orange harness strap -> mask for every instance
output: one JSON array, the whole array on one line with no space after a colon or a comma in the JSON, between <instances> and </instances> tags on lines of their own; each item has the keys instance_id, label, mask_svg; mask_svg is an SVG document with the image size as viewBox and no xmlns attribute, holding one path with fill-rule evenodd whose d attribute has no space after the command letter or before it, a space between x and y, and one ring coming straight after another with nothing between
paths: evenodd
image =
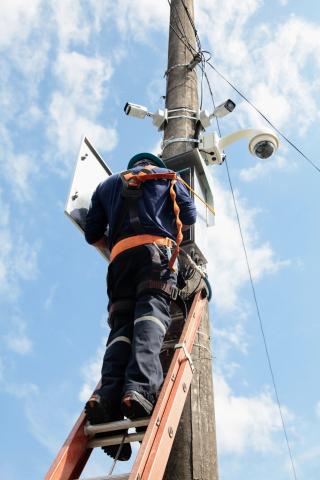
<instances>
[{"instance_id":1,"label":"orange harness strap","mask_svg":"<svg viewBox=\"0 0 320 480\"><path fill-rule=\"evenodd\" d=\"M182 229L183 225L179 217L180 209L176 200L176 194L174 188L174 186L178 178L176 172L158 173L152 173L140 172L134 175L131 171L123 175L124 180L128 183L129 186L136 188L140 188L141 183L152 180L158 180L162 179L167 180L171 180L170 191L170 195L173 205L177 228L176 247L169 261L169 269L174 270L173 266L180 250L180 245L183 239ZM113 248L111 254L111 262L120 251L113 256L113 252L117 249L118 245L123 242L125 246L125 240L129 240L127 248L122 248L121 252L128 248L132 248L135 246L142 245L148 243L154 243L154 239L149 242L142 241L140 244L140 239L147 237L155 237L150 235L138 235L133 237L129 237L117 243ZM154 167L148 166L146 168L151 170ZM135 238L137 243L135 245L133 239ZM163 237L156 237L164 239Z\"/></svg>"},{"instance_id":2,"label":"orange harness strap","mask_svg":"<svg viewBox=\"0 0 320 480\"><path fill-rule=\"evenodd\" d=\"M177 178L177 176L175 172L162 173L152 173L148 174L144 172L139 172L138 174L134 174L129 172L129 173L123 175L123 177L129 184L131 186L135 187L139 187L143 182L151 180L165 179L166 180L172 180Z\"/></svg>"},{"instance_id":3,"label":"orange harness strap","mask_svg":"<svg viewBox=\"0 0 320 480\"><path fill-rule=\"evenodd\" d=\"M112 248L110 256L110 260L113 261L116 257L116 256L125 251L131 248L151 243L155 243L159 245L163 245L168 247L172 247L175 243L170 238L157 236L155 235L146 234L144 235L137 235L125 238L116 243L114 247Z\"/></svg>"},{"instance_id":4,"label":"orange harness strap","mask_svg":"<svg viewBox=\"0 0 320 480\"><path fill-rule=\"evenodd\" d=\"M177 231L176 243L176 247L174 251L171 256L169 263L169 267L172 271L174 269L173 266L178 255L180 250L180 245L183 239L183 235L182 230L183 225L180 219L180 209L177 203L176 198L176 193L174 189L174 186L176 182L176 180L172 180L171 182L170 191L170 195L173 203L173 207L176 219Z\"/></svg>"}]
</instances>

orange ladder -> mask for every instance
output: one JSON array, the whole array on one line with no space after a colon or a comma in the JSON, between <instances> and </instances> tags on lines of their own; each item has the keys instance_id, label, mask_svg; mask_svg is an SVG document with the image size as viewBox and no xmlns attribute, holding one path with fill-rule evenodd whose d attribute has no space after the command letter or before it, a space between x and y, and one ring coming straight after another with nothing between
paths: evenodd
<instances>
[{"instance_id":1,"label":"orange ladder","mask_svg":"<svg viewBox=\"0 0 320 480\"><path fill-rule=\"evenodd\" d=\"M204 291L199 291L195 296L187 318L178 344L175 345L175 352L151 418L139 419L134 421L126 420L96 425L88 425L84 411L81 414L46 475L44 480L75 480L79 478L94 447L118 444L143 440L130 473L119 475L104 476L90 480L161 480L163 477L193 375L194 368L191 357L191 353L195 337L200 324L202 313L207 301ZM123 434L117 436L116 431L136 427L148 426L146 432L128 433L123 439ZM101 432L107 435L100 439ZM99 439L93 436L99 432Z\"/></svg>"}]
</instances>

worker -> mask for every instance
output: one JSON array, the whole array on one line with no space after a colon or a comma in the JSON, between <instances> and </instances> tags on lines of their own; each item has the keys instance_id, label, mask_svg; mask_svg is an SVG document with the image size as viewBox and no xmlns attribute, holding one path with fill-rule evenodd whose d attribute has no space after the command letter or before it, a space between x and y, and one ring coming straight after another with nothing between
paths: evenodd
<instances>
[{"instance_id":1,"label":"worker","mask_svg":"<svg viewBox=\"0 0 320 480\"><path fill-rule=\"evenodd\" d=\"M160 158L150 153L141 153L134 156L130 161L126 172L114 174L98 185L93 195L86 219L85 236L88 243L101 248L106 248L105 233L108 229L107 246L112 254L107 276L108 307L110 332L102 365L101 385L86 403L85 409L87 417L92 424L103 423L127 418L134 419L151 415L160 388L163 381L163 373L159 356L165 334L170 324L170 302L177 294L177 261L172 266L178 230L184 229L195 223L196 211L193 201L186 188L181 182L166 178L175 175L172 171L168 170ZM124 444L119 459L127 460L131 454L130 444ZM116 445L103 448L114 459L118 449ZM136 184L137 176L151 175L152 179Z\"/></svg>"}]
</instances>

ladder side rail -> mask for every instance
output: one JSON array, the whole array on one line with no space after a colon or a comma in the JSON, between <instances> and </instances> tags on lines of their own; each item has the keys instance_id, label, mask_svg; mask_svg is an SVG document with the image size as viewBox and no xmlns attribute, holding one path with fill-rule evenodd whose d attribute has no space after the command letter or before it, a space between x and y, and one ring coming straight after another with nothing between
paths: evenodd
<instances>
[{"instance_id":1,"label":"ladder side rail","mask_svg":"<svg viewBox=\"0 0 320 480\"><path fill-rule=\"evenodd\" d=\"M45 477L45 480L72 480L72 478L77 478L81 473L93 449L87 449L87 438L84 433L84 426L86 422L86 417L84 412L82 412L63 445L58 453Z\"/></svg>"},{"instance_id":2,"label":"ladder side rail","mask_svg":"<svg viewBox=\"0 0 320 480\"><path fill-rule=\"evenodd\" d=\"M93 450L87 447L88 439L85 433L86 416L84 410L83 410L63 445L51 465L49 470L46 475L44 480L72 480L80 476ZM101 380L97 385L95 390L101 386Z\"/></svg>"},{"instance_id":3,"label":"ladder side rail","mask_svg":"<svg viewBox=\"0 0 320 480\"><path fill-rule=\"evenodd\" d=\"M172 360L153 413L147 430L130 475L129 480L136 480L140 477L141 478L149 457L152 447L154 441L158 431L168 402L175 383L181 365L190 364L183 349L180 348L176 350ZM180 344L184 344L189 352L194 342L195 336L200 324L202 311L208 299L202 297L202 293L198 292L195 296L186 321L179 341ZM181 412L183 408L184 402L183 400ZM192 371L190 366L191 376L192 378ZM167 456L165 465L168 459ZM180 418L179 416L178 423Z\"/></svg>"},{"instance_id":4,"label":"ladder side rail","mask_svg":"<svg viewBox=\"0 0 320 480\"><path fill-rule=\"evenodd\" d=\"M179 370L171 393L161 420L161 423L155 437L149 457L142 475L142 480L157 480L163 477L180 420L186 399L191 383L194 369L188 358L181 352L183 356L183 361L179 361ZM194 343L196 333L200 325L204 306L207 300L199 299L197 305L197 307L193 313L191 318L192 322L188 329L182 335L179 342L185 345L188 353L190 354Z\"/></svg>"},{"instance_id":5,"label":"ladder side rail","mask_svg":"<svg viewBox=\"0 0 320 480\"><path fill-rule=\"evenodd\" d=\"M141 480L157 480L162 479L164 474L178 427L193 375L193 372L188 361L184 361L181 365L168 402L161 420L160 425L155 437Z\"/></svg>"}]
</instances>

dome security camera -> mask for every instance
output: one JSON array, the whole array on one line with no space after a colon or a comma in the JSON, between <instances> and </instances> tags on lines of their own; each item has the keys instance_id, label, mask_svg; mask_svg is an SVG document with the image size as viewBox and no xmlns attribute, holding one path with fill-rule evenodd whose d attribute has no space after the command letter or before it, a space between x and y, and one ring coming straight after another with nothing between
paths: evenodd
<instances>
[{"instance_id":1,"label":"dome security camera","mask_svg":"<svg viewBox=\"0 0 320 480\"><path fill-rule=\"evenodd\" d=\"M199 150L207 165L216 164L222 164L225 158L224 149L235 142L243 138L249 138L249 150L251 154L261 159L266 159L272 156L276 152L279 147L279 141L276 135L269 131L264 131L251 128L249 129L239 130L221 138L215 131L208 134L199 136Z\"/></svg>"},{"instance_id":2,"label":"dome security camera","mask_svg":"<svg viewBox=\"0 0 320 480\"><path fill-rule=\"evenodd\" d=\"M253 137L251 139L249 143L249 150L251 154L261 159L266 159L272 156L277 150L279 146L279 141L277 137L273 134L268 132L269 133L259 133Z\"/></svg>"}]
</instances>

